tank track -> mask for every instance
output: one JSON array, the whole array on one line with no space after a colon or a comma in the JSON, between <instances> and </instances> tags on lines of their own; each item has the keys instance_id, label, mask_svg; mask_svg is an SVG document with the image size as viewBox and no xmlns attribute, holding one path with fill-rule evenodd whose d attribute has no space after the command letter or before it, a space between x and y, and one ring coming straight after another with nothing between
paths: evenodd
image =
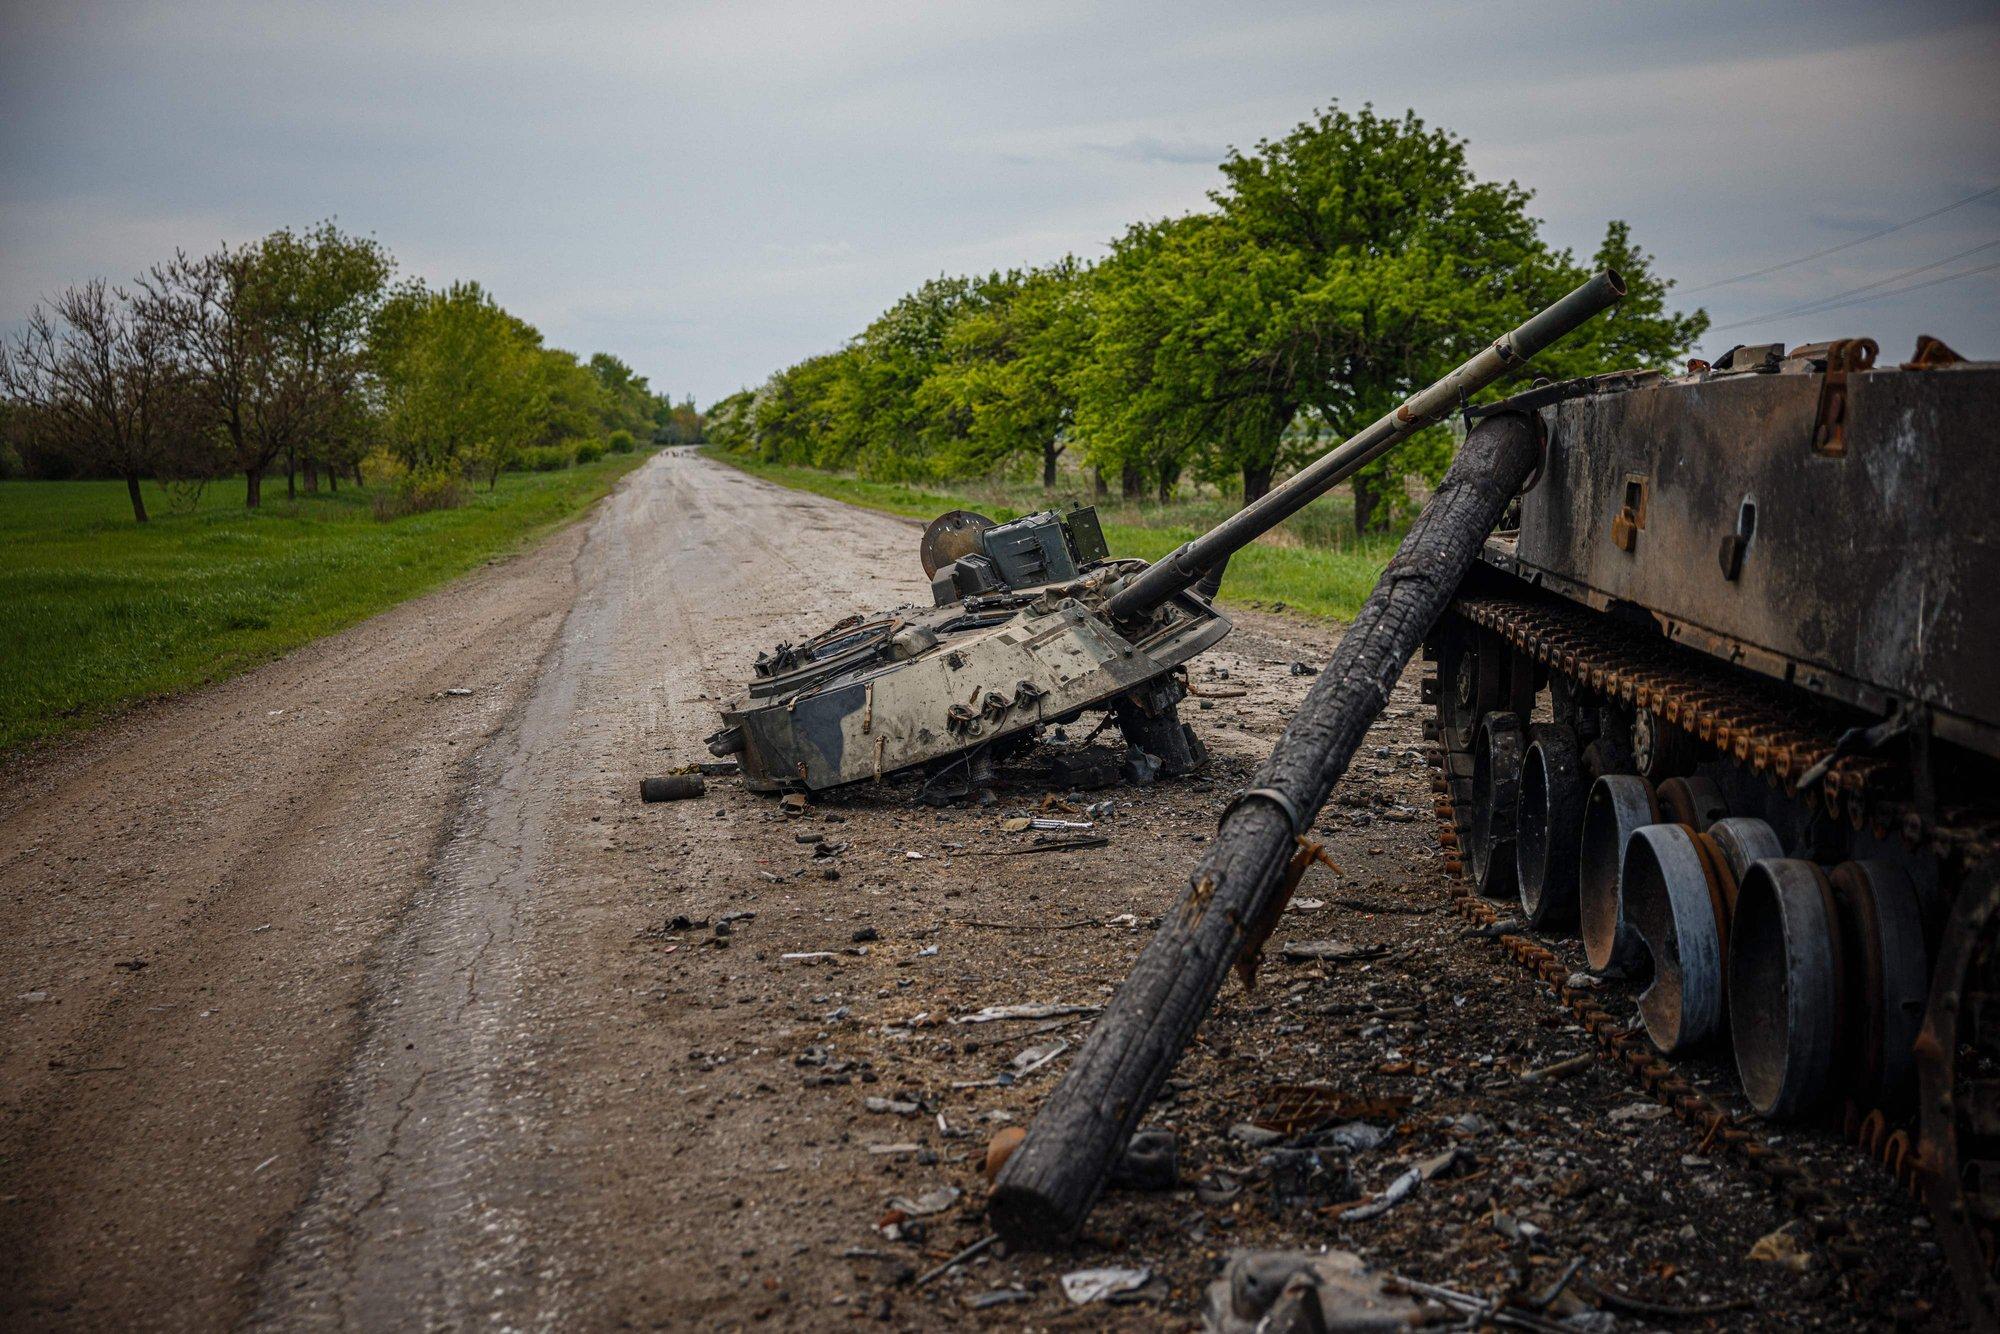
<instances>
[{"instance_id":1,"label":"tank track","mask_svg":"<svg viewBox=\"0 0 2000 1334\"><path fill-rule=\"evenodd\" d=\"M1969 1316L1980 1328L2000 1329L2000 857L2000 812L1970 805L1941 805L1909 790L1908 769L1885 759L1860 755L1837 758L1815 784L1800 785L1829 756L1852 720L1797 693L1665 640L1656 631L1561 601L1479 594L1456 598L1427 644L1423 697L1437 709L1429 726L1440 842L1459 915L1479 927L1493 927L1504 915L1468 878L1466 853L1474 836L1474 759L1464 723L1466 710L1511 709L1526 718L1544 684L1587 706L1622 705L1674 730L1709 761L1727 763L1852 826L1937 857L1946 882L1959 886L1934 964L1927 1024L1915 1047L1921 1088L1918 1118L1846 1102L1839 1120L1848 1141L1930 1208ZM1701 1144L1765 1182L1792 1206L1838 1266L1867 1268L1870 1255L1808 1169L1770 1145L1757 1118L1732 1114L1654 1050L1645 1032L1609 1012L1595 989L1571 985L1572 967L1524 928L1493 938L1503 952L1542 983L1594 1038L1599 1055L1686 1122ZM1508 650L1507 680L1486 683L1476 699L1454 698L1452 654L1435 648L1455 642Z\"/></svg>"}]
</instances>

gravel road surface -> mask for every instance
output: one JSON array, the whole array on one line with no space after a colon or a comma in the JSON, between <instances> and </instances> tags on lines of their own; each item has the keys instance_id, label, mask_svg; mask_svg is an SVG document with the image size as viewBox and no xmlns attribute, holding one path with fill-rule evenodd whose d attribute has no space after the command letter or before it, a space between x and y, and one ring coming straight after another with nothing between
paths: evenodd
<instances>
[{"instance_id":1,"label":"gravel road surface","mask_svg":"<svg viewBox=\"0 0 2000 1334\"><path fill-rule=\"evenodd\" d=\"M1269 957L1252 993L1233 982L1152 1120L1179 1137L1180 1188L1108 1195L1075 1253L981 1257L919 1285L928 1270L982 1236L980 1163L993 1133L1025 1122L1182 883L1222 803L1271 743L1331 634L1257 612L1196 668L1188 714L1216 758L1199 780L1065 795L1030 765L1004 771L999 808L927 807L908 783L837 795L794 817L722 778L703 800L642 807L637 780L693 760L755 652L855 610L926 598L912 524L771 486L685 451L665 451L587 518L531 550L230 682L143 709L4 775L0 797L0 1327L593 1328L973 1324L1198 1328L1202 1291L1237 1245L1346 1246L1382 1268L1485 1295L1547 1282L1580 1255L1595 1282L1662 1302L1735 1304L1712 1320L1754 1329L1944 1319L1950 1296L1923 1218L1821 1130L1787 1136L1788 1149L1819 1168L1875 1244L1867 1263L1838 1262L1801 1235L1791 1262L1745 1258L1790 1216L1602 1064L1528 1090L1513 1075L1588 1050L1581 1030L1445 907L1412 673L1318 827L1341 874L1315 869L1275 942L1341 941L1304 963ZM1378 1118L1394 1137L1282 1191L1248 1121L1295 1083L1405 1101ZM1025 855L1001 822L1050 802L1114 804L1094 822L1109 848ZM1333 1215L1446 1148L1456 1162L1379 1219L1341 1223ZM1102 1265L1148 1270L1126 1306L1072 1305L1060 1275ZM953 1021L1009 1003L1079 1007L1042 1020Z\"/></svg>"}]
</instances>

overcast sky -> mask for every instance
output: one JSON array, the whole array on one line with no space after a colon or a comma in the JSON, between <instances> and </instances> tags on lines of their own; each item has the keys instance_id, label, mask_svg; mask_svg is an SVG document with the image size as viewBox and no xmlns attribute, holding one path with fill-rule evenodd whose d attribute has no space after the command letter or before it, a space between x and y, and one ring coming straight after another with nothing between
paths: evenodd
<instances>
[{"instance_id":1,"label":"overcast sky","mask_svg":"<svg viewBox=\"0 0 2000 1334\"><path fill-rule=\"evenodd\" d=\"M96 274L123 279L158 257L331 216L388 244L406 271L434 281L475 277L561 347L618 352L662 388L707 402L802 356L833 347L926 276L1097 254L1128 222L1201 208L1224 149L1279 134L1329 100L1416 112L1469 138L1475 169L1531 187L1551 238L1586 253L1615 216L1689 289L1839 244L2000 185L2000 6L1987 4L1321 3L913 3L535 4L0 3L0 325L16 322L38 296ZM1899 360L1926 331L1971 354L2000 358L2000 269L1952 277L2000 261L2000 192L1874 240L1758 278L1692 293L1723 324L1705 345L1872 334ZM1872 283L1876 295L1941 276L1948 282L1818 315L1758 318Z\"/></svg>"}]
</instances>

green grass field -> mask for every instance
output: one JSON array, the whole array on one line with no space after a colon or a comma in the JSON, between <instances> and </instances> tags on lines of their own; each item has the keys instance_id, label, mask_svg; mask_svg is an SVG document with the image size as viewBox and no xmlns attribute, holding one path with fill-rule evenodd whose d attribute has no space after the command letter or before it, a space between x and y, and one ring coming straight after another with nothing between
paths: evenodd
<instances>
[{"instance_id":1,"label":"green grass field","mask_svg":"<svg viewBox=\"0 0 2000 1334\"><path fill-rule=\"evenodd\" d=\"M1351 534L1351 509L1345 496L1329 495L1307 507L1278 530L1232 558L1221 592L1222 603L1283 610L1319 618L1350 621L1374 586L1398 539L1390 535L1360 539ZM967 508L1003 520L1078 498L1058 493L1048 499L1037 485L1014 483L968 483L956 491L872 481L845 474L762 462L711 449L711 457L782 485L888 513L928 519L951 508ZM1098 502L1104 533L1113 555L1157 559L1234 511L1235 503L1218 497L1199 497L1164 505L1118 501ZM917 561L914 540L909 558Z\"/></svg>"},{"instance_id":2,"label":"green grass field","mask_svg":"<svg viewBox=\"0 0 2000 1334\"><path fill-rule=\"evenodd\" d=\"M559 472L504 474L495 493L477 490L463 507L382 520L374 516L370 490L350 487L289 503L267 477L262 510L246 511L241 477L210 486L193 513L171 513L164 493L149 483L146 496L152 523L136 525L122 483L0 481L0 753L92 723L135 701L226 677L337 630L532 541L579 514L647 455L630 453Z\"/></svg>"}]
</instances>

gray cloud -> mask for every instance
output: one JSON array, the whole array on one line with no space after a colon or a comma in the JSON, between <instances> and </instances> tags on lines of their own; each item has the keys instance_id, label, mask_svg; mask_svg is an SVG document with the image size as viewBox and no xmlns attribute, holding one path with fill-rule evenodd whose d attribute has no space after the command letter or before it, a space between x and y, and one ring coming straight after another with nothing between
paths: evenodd
<instances>
[{"instance_id":1,"label":"gray cloud","mask_svg":"<svg viewBox=\"0 0 2000 1334\"><path fill-rule=\"evenodd\" d=\"M1086 144L1090 150L1125 160L1144 163L1193 164L1213 166L1225 156L1226 148L1216 144L1190 140L1166 140L1154 135L1139 135L1116 144Z\"/></svg>"},{"instance_id":2,"label":"gray cloud","mask_svg":"<svg viewBox=\"0 0 2000 1334\"><path fill-rule=\"evenodd\" d=\"M1564 0L1526 8L1469 3L1352 4L891 4L285 4L184 0L179 3L8 7L0 34L0 323L18 319L37 295L94 274L126 275L164 254L332 215L389 243L409 270L431 279L476 276L561 345L626 354L661 386L709 400L802 355L836 345L902 291L937 273L1095 255L1128 222L1202 207L1222 148L1276 135L1332 99L1418 113L1469 138L1476 168L1532 187L1552 238L1587 254L1610 217L1626 218L1666 270L1692 286L1819 249L2000 182L2000 23L1987 5L1619 6ZM1699 294L1720 324L1856 287L2000 236L2000 212L1989 201L1814 263ZM1716 342L1872 333L1896 356L1924 331L1978 354L2000 355L1999 273L1878 302L1719 334Z\"/></svg>"}]
</instances>

